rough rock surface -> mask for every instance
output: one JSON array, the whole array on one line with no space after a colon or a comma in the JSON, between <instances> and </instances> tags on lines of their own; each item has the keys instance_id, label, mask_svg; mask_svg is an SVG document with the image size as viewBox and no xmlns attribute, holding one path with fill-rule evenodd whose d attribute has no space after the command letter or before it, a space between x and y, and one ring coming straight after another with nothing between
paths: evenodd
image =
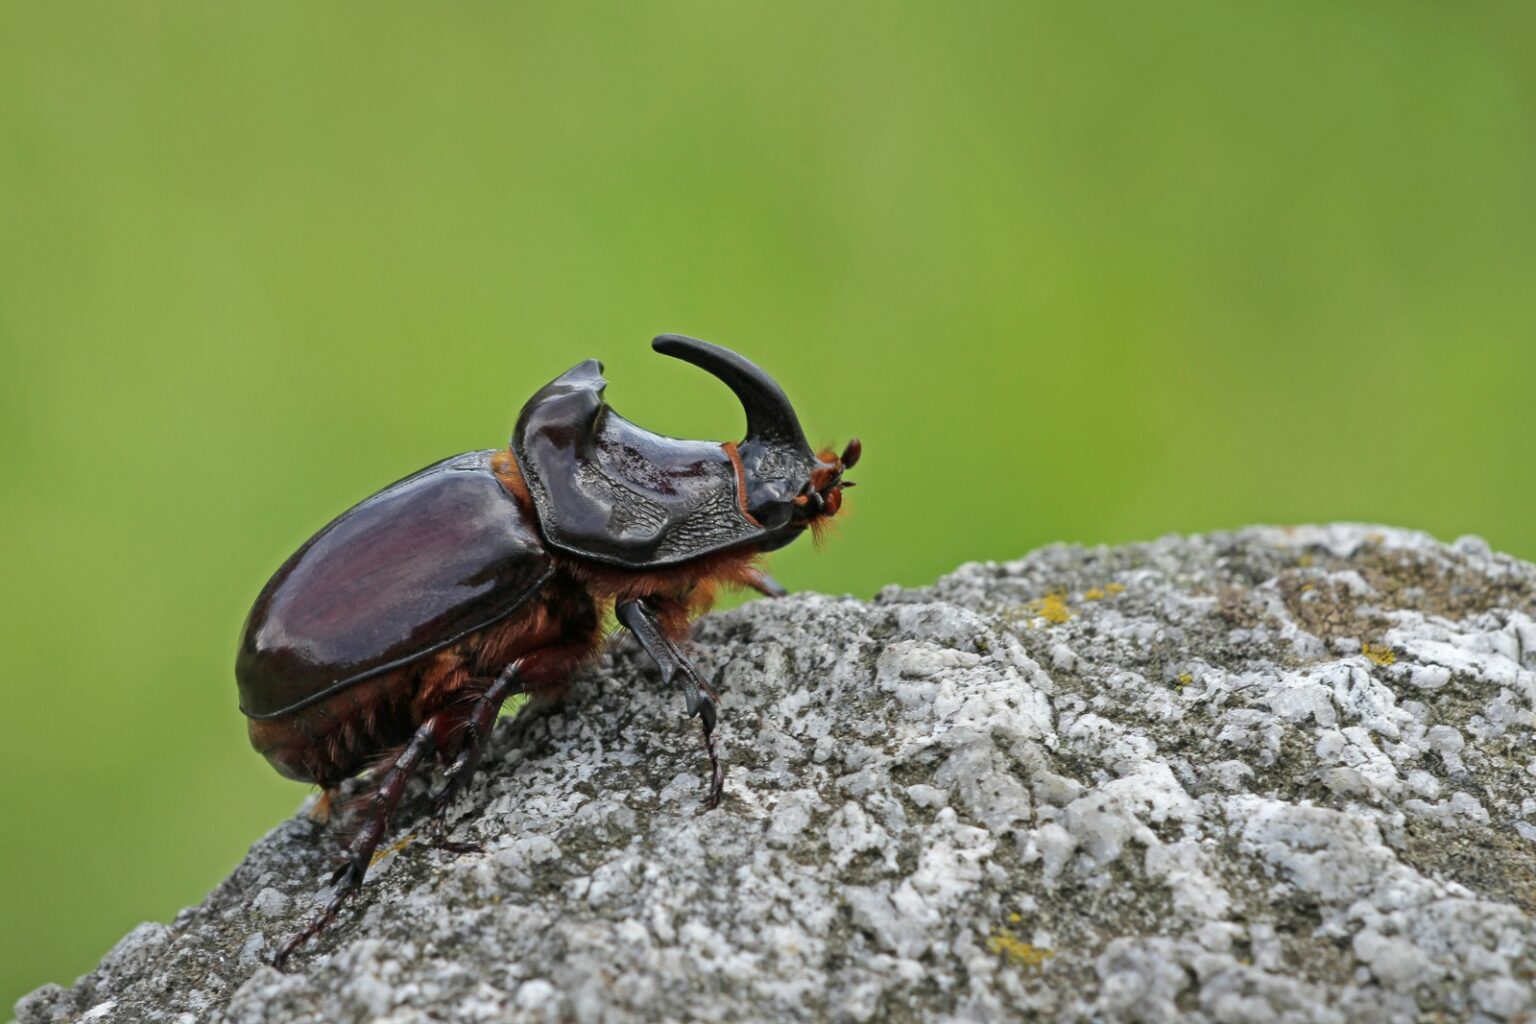
<instances>
[{"instance_id":1,"label":"rough rock surface","mask_svg":"<svg viewBox=\"0 0 1536 1024\"><path fill-rule=\"evenodd\" d=\"M457 838L482 841L484 853L452 856L415 839L427 787L418 783L361 899L283 975L262 962L321 900L334 835L300 816L276 828L202 905L133 932L70 991L49 985L18 1004L19 1020L307 1021L676 1020L1095 1020L1303 1022L1531 1019L1536 958L1536 569L1467 538L1447 547L1417 533L1359 526L1248 530L1110 549L1048 548L1012 564L969 564L926 590L887 589L872 603L805 594L706 618L696 632L698 661L725 696L727 801L701 812L703 765L695 731L635 648L623 643L575 686L565 712L531 727L519 748L501 733L485 773L457 807Z\"/></svg>"}]
</instances>

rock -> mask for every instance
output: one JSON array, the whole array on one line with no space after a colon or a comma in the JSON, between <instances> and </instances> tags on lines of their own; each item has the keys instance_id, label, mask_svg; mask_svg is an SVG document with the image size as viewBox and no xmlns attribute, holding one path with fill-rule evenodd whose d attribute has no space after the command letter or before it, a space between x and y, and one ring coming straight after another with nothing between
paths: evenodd
<instances>
[{"instance_id":1,"label":"rock","mask_svg":"<svg viewBox=\"0 0 1536 1024\"><path fill-rule=\"evenodd\" d=\"M322 901L335 834L300 815L276 828L202 905L133 932L71 991L48 985L18 1004L19 1020L393 1021L832 1020L1295 1021L1516 1020L1535 1013L1536 937L1536 569L1467 539L1447 547L1417 533L1343 525L1176 538L1112 549L1048 548L1012 564L969 564L925 590L886 588L873 603L805 594L706 618L697 629L698 661L722 694L728 799L715 811L700 810L705 767L695 729L634 647L623 642L575 684L564 712L531 725L519 746L501 731L482 775L457 807L456 838L483 843L483 853L449 855L419 840L427 783L418 780L360 899L283 975L262 962Z\"/></svg>"}]
</instances>

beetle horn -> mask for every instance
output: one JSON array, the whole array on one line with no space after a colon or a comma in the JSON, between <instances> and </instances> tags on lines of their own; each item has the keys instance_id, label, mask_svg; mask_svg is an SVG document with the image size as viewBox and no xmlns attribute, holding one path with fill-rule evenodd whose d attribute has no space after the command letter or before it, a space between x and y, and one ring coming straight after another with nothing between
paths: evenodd
<instances>
[{"instance_id":1,"label":"beetle horn","mask_svg":"<svg viewBox=\"0 0 1536 1024\"><path fill-rule=\"evenodd\" d=\"M715 344L684 336L667 334L656 337L651 345L655 351L686 361L716 376L733 391L744 408L747 418L746 442L756 441L775 446L786 446L814 461L814 456L806 441L796 413L782 389L767 373L743 356Z\"/></svg>"}]
</instances>

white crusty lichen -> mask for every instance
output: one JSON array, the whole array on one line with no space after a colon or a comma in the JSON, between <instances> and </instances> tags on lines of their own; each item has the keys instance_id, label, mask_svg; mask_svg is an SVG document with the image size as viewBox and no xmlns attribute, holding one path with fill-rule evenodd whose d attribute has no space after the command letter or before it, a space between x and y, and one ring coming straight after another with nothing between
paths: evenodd
<instances>
[{"instance_id":1,"label":"white crusty lichen","mask_svg":"<svg viewBox=\"0 0 1536 1024\"><path fill-rule=\"evenodd\" d=\"M262 961L321 899L333 834L301 816L279 826L201 906L134 932L72 989L42 988L17 1007L22 1024L101 1017L174 1021L717 1020L1409 1021L1422 1019L1517 1020L1536 1012L1530 983L1536 974L1536 570L1469 537L1449 546L1405 530L1341 525L1217 534L1114 548L1049 547L1015 563L967 565L925 590L885 589L872 604L807 594L706 618L696 633L697 660L721 692L728 774L725 804L704 812L698 735L640 657L624 645L577 683L563 713L540 722L515 747L504 727L484 773L457 807L456 838L478 840L484 851L454 856L415 840L426 789L420 782L357 904L281 975Z\"/></svg>"}]
</instances>

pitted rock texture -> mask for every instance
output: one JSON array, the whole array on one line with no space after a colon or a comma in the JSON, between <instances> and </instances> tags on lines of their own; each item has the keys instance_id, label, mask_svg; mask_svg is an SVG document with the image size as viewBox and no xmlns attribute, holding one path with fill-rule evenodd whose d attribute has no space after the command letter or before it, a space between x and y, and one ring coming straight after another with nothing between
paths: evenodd
<instances>
[{"instance_id":1,"label":"pitted rock texture","mask_svg":"<svg viewBox=\"0 0 1536 1024\"><path fill-rule=\"evenodd\" d=\"M17 1006L22 1024L69 1019L251 1022L957 1020L1321 1022L1532 1019L1536 952L1536 569L1467 538L1447 547L1421 534L1364 526L1246 530L1108 549L1048 548L1015 563L967 565L926 590L886 589L872 604L805 594L705 618L696 631L696 659L723 695L727 798L718 810L700 810L705 767L695 731L634 646L623 643L576 684L563 712L530 727L516 744L504 724L482 776L456 807L456 837L484 843L480 854L448 855L419 839L427 783L418 781L360 899L283 975L262 963L321 901L336 834L299 816L274 830L208 899L167 925L141 925L70 991L46 986Z\"/></svg>"}]
</instances>

